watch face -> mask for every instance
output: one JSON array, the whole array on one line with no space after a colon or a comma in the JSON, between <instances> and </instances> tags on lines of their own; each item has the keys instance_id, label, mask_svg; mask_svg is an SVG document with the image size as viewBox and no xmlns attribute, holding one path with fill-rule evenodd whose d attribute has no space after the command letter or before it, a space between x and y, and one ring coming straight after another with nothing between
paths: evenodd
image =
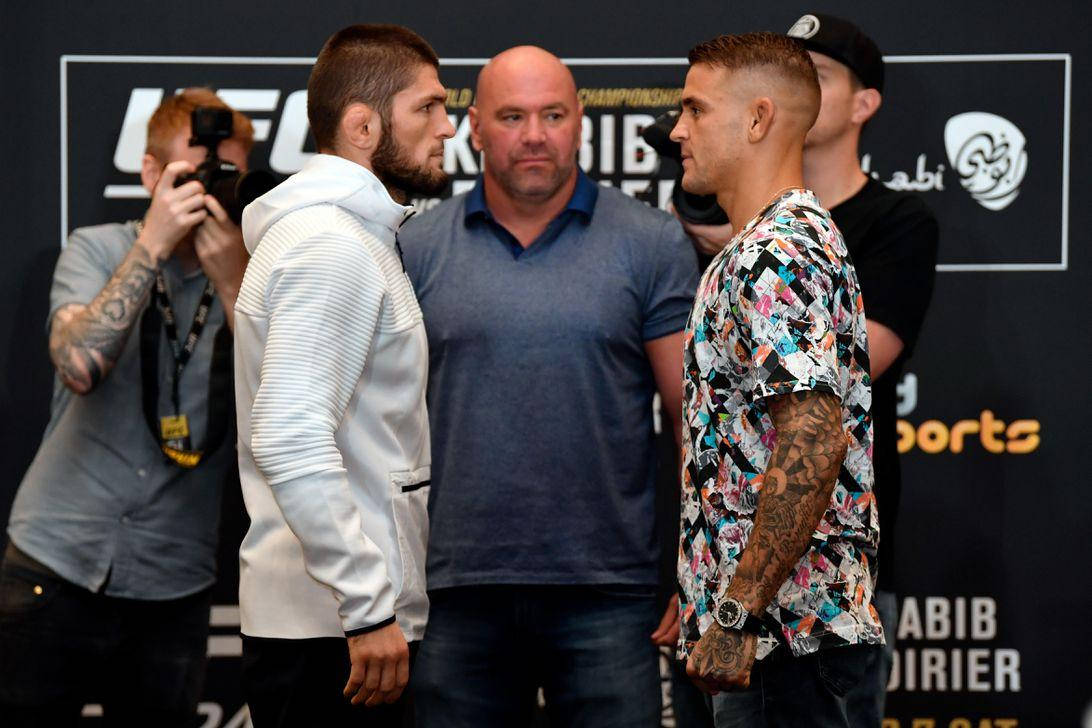
<instances>
[{"instance_id":1,"label":"watch face","mask_svg":"<svg viewBox=\"0 0 1092 728\"><path fill-rule=\"evenodd\" d=\"M734 599L727 599L719 606L718 611L719 622L724 626L728 628L735 628L741 620L743 613L743 609L741 603Z\"/></svg>"}]
</instances>

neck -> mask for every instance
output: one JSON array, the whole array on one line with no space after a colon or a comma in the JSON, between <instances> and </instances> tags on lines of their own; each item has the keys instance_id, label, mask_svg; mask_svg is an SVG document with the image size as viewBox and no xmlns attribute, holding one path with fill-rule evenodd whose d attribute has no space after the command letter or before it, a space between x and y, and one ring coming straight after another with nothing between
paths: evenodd
<instances>
[{"instance_id":1,"label":"neck","mask_svg":"<svg viewBox=\"0 0 1092 728\"><path fill-rule=\"evenodd\" d=\"M579 172L574 168L570 178L562 184L552 196L546 199L522 198L511 196L489 172L487 168L483 177L484 190L489 211L498 222L514 235L524 248L530 246L546 228L553 219L563 211L573 194Z\"/></svg>"},{"instance_id":2,"label":"neck","mask_svg":"<svg viewBox=\"0 0 1092 728\"><path fill-rule=\"evenodd\" d=\"M829 210L855 195L866 183L868 178L860 167L858 148L858 134L850 133L827 144L807 147L803 157L804 182L816 195L824 207Z\"/></svg>"},{"instance_id":3,"label":"neck","mask_svg":"<svg viewBox=\"0 0 1092 728\"><path fill-rule=\"evenodd\" d=\"M369 156L358 150L350 148L341 148L337 149L319 149L320 153L343 158L356 164L366 169L377 177L387 190L393 200L402 205L408 204L409 194L403 189L393 186L376 174Z\"/></svg>"},{"instance_id":4,"label":"neck","mask_svg":"<svg viewBox=\"0 0 1092 728\"><path fill-rule=\"evenodd\" d=\"M776 196L787 189L803 187L803 174L800 148L778 150L766 159L754 159L745 161L739 168L744 173L733 175L729 186L717 193L718 203L727 213L737 233Z\"/></svg>"}]
</instances>

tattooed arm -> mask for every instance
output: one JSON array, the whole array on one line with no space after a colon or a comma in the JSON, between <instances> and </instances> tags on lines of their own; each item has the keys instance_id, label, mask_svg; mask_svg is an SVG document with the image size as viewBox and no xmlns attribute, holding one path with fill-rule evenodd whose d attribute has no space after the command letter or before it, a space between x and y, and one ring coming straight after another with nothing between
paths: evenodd
<instances>
[{"instance_id":1,"label":"tattooed arm","mask_svg":"<svg viewBox=\"0 0 1092 728\"><path fill-rule=\"evenodd\" d=\"M766 401L778 437L764 476L754 526L726 595L738 599L751 614L760 614L772 600L805 550L815 528L827 507L848 446L842 427L840 401L832 394L807 391L773 397ZM725 630L715 623L700 639L688 662L687 671L699 686L711 691L747 686L756 650L756 636L736 630Z\"/></svg>"},{"instance_id":2,"label":"tattooed arm","mask_svg":"<svg viewBox=\"0 0 1092 728\"><path fill-rule=\"evenodd\" d=\"M101 292L88 304L69 304L57 310L52 320L49 345L51 358L63 383L76 394L86 394L93 390L110 371L120 355L131 330L143 309L155 279L156 262L140 243L134 245Z\"/></svg>"},{"instance_id":3,"label":"tattooed arm","mask_svg":"<svg viewBox=\"0 0 1092 728\"><path fill-rule=\"evenodd\" d=\"M51 322L49 343L51 359L63 383L76 394L86 394L92 391L112 369L123 349L131 330L142 312L154 282L156 267L171 255L176 245L195 226L205 219L203 188L199 182L192 181L176 188L172 185L177 176L194 169L191 163L180 161L167 165L159 176L141 233L126 256L98 295L89 304L69 304L58 309Z\"/></svg>"}]
</instances>

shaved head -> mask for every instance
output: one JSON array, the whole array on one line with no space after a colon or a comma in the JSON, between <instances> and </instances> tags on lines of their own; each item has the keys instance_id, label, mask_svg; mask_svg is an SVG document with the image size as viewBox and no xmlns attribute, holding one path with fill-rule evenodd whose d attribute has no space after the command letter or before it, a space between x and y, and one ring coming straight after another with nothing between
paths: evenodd
<instances>
[{"instance_id":1,"label":"shaved head","mask_svg":"<svg viewBox=\"0 0 1092 728\"><path fill-rule=\"evenodd\" d=\"M469 110L472 143L485 157L484 171L487 195L500 196L529 205L546 204L571 191L576 178L576 154L580 143L583 111L578 99L576 83L570 71L556 56L541 48L530 46L518 46L499 53L483 67L478 77L475 103Z\"/></svg>"},{"instance_id":2,"label":"shaved head","mask_svg":"<svg viewBox=\"0 0 1092 728\"><path fill-rule=\"evenodd\" d=\"M571 72L556 55L536 46L517 46L500 53L490 60L480 71L477 82L475 105L481 108L502 99L510 97L516 90L547 90L566 96L573 107L577 107L577 88Z\"/></svg>"}]
</instances>

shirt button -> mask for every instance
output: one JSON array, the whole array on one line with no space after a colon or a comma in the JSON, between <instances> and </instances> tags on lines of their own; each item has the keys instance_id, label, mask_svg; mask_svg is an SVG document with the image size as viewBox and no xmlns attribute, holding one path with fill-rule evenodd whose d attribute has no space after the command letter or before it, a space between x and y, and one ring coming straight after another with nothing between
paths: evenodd
<instances>
[{"instance_id":1,"label":"shirt button","mask_svg":"<svg viewBox=\"0 0 1092 728\"><path fill-rule=\"evenodd\" d=\"M125 514L121 516L120 521L125 524L126 524L130 523L131 519L131 517L127 514Z\"/></svg>"},{"instance_id":2,"label":"shirt button","mask_svg":"<svg viewBox=\"0 0 1092 728\"><path fill-rule=\"evenodd\" d=\"M141 478L142 478L146 477L147 473L146 469L142 468L141 468L137 470L137 475Z\"/></svg>"}]
</instances>

